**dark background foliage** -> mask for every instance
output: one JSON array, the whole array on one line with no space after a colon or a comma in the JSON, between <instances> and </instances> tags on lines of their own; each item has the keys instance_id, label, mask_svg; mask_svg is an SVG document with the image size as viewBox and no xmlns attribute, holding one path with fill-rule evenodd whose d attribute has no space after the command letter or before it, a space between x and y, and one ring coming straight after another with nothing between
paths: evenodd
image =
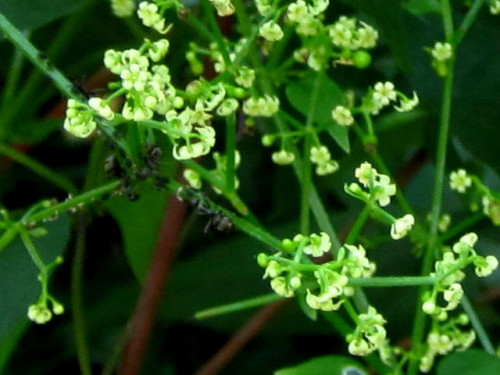
<instances>
[{"instance_id":1,"label":"dark background foliage","mask_svg":"<svg viewBox=\"0 0 500 375\"><path fill-rule=\"evenodd\" d=\"M330 77L340 88L362 92L379 80L392 80L404 92L418 91L422 104L415 113L382 116L377 124L380 152L397 175L406 176L405 191L423 218L429 207L434 153L440 102L441 81L433 72L425 48L442 39L441 21L432 1L419 1L369 0L333 2L331 18L346 12L358 16L380 30L381 46L374 53L374 66L364 71L340 67L331 70ZM249 311L203 321L194 321L193 314L202 309L270 292L254 257L265 247L240 233L221 236L203 234L205 218L190 214L184 228L182 245L173 269L142 373L147 374L192 374L206 362L255 311ZM137 203L118 196L95 204L86 236L86 256L84 266L84 301L93 370L100 371L120 340L143 283L166 204L167 193L143 186ZM51 292L63 301L68 311L45 326L30 325L24 312L39 294L36 271L20 243L15 242L0 254L0 374L44 374L59 372L78 373L70 308L70 281L75 242L71 227L74 218L66 215L47 225L50 234L37 243L48 260L56 254L63 254L66 262L55 272ZM498 142L500 67L499 20L483 11L458 52L449 165L450 169L463 166L484 177L490 186L499 189L500 153ZM83 86L101 69L104 50L133 47L140 43L133 22L124 22L112 16L106 1L74 0L1 1L0 8L70 78ZM61 97L57 90L29 64L24 65L18 105L0 114L0 139L68 177L77 187L90 180L93 187L104 181L102 167L108 148L103 142L75 141L62 132ZM312 323L292 300L221 374L254 374L256 369L264 374L322 354L346 354L344 339L321 319ZM261 149L258 135L243 135L237 145L243 157L240 173L242 197L273 234L283 237L292 235L297 227L297 183L291 169L270 164L270 151ZM341 192L344 182L352 180L352 169L368 157L362 147L350 134L350 154L338 147L335 153L342 167L339 173L316 181L336 228L346 231L360 207ZM0 158L0 202L11 211L18 212L43 198L65 199L64 193L23 167ZM390 335L401 344L408 336L414 308L415 290L401 289L370 291L370 297L388 319ZM417 274L418 268L404 242L384 246L371 254L379 265L379 274ZM484 291L498 291L499 273L467 286L487 327L499 337L498 301L488 299ZM183 51L192 34L185 25L176 21L168 62L179 83L190 79L183 62ZM485 220L478 224L481 252L500 255L498 231ZM5 40L0 41L0 84L5 83L15 49ZM468 206L445 188L445 208L457 221L464 216ZM302 83L292 82L286 93L291 105L301 110L292 91ZM463 16L465 8L456 1L456 20ZM375 225L368 230L375 237L380 234ZM172 170L171 162L166 161L162 168Z\"/></svg>"}]
</instances>

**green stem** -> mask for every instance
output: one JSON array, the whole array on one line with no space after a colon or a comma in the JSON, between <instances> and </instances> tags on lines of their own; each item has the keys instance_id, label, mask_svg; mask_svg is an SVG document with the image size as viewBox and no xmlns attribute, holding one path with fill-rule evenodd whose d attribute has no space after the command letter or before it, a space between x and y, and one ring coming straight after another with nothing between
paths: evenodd
<instances>
[{"instance_id":1,"label":"green stem","mask_svg":"<svg viewBox=\"0 0 500 375\"><path fill-rule=\"evenodd\" d=\"M471 324L475 331L485 351L490 354L496 355L496 352L487 334L487 333L482 324L481 321L477 315L467 296L464 294L462 298L461 303L462 307L469 317Z\"/></svg>"},{"instance_id":2,"label":"green stem","mask_svg":"<svg viewBox=\"0 0 500 375\"><path fill-rule=\"evenodd\" d=\"M235 146L236 138L236 118L234 113L226 117L226 153L225 158L226 162L225 169L225 184L227 190L233 192L235 189L235 158L236 144Z\"/></svg>"},{"instance_id":3,"label":"green stem","mask_svg":"<svg viewBox=\"0 0 500 375\"><path fill-rule=\"evenodd\" d=\"M475 20L479 12L483 6L486 0L475 0L475 1L470 8L464 19L462 23L457 29L454 35L454 44L457 45L459 44Z\"/></svg>"},{"instance_id":4,"label":"green stem","mask_svg":"<svg viewBox=\"0 0 500 375\"><path fill-rule=\"evenodd\" d=\"M441 6L442 18L444 29L445 36L447 41L450 43L454 32L454 30L451 5L449 0L441 0Z\"/></svg>"},{"instance_id":5,"label":"green stem","mask_svg":"<svg viewBox=\"0 0 500 375\"><path fill-rule=\"evenodd\" d=\"M62 93L69 97L81 96L75 92L73 84L52 65L47 59L33 44L29 42L23 34L0 12L0 31L36 66L47 76L52 80Z\"/></svg>"},{"instance_id":6,"label":"green stem","mask_svg":"<svg viewBox=\"0 0 500 375\"><path fill-rule=\"evenodd\" d=\"M54 172L50 169L36 160L12 148L1 142L0 143L0 154L2 154L31 170L35 173L43 177L54 184L70 194L74 194L77 190L73 183L62 175L58 174Z\"/></svg>"},{"instance_id":7,"label":"green stem","mask_svg":"<svg viewBox=\"0 0 500 375\"><path fill-rule=\"evenodd\" d=\"M208 18L208 22L213 32L213 36L217 45L218 49L221 53L226 67L230 67L232 64L227 47L226 43L220 29L214 14L214 8L209 4L208 0L201 0L201 4Z\"/></svg>"},{"instance_id":8,"label":"green stem","mask_svg":"<svg viewBox=\"0 0 500 375\"><path fill-rule=\"evenodd\" d=\"M15 92L18 86L21 71L25 60L22 54L16 49L14 49L12 61L9 71L7 75L1 102L1 112L4 113L7 106L12 103L12 99Z\"/></svg>"},{"instance_id":9,"label":"green stem","mask_svg":"<svg viewBox=\"0 0 500 375\"><path fill-rule=\"evenodd\" d=\"M449 132L452 98L452 94L454 71L454 58L449 63L449 70L444 82L442 97L441 113L439 129L432 199L431 222L427 246L424 256L421 274L425 275L430 273L434 259L436 248L439 242L438 233L438 225L441 212L447 148ZM426 317L422 309L417 308L415 316L412 335L413 354L410 361L408 375L414 375L418 374L419 353L424 334ZM450 40L453 29L453 25L450 5L447 0L442 0L443 21L447 40ZM420 299L427 289L426 287L420 287Z\"/></svg>"},{"instance_id":10,"label":"green stem","mask_svg":"<svg viewBox=\"0 0 500 375\"><path fill-rule=\"evenodd\" d=\"M353 286L366 287L396 287L419 286L425 286L434 285L436 282L436 278L429 276L392 276L390 277L381 277L359 278L353 278L349 279L349 285Z\"/></svg>"},{"instance_id":11,"label":"green stem","mask_svg":"<svg viewBox=\"0 0 500 375\"><path fill-rule=\"evenodd\" d=\"M75 247L75 252L72 265L71 286L71 301L73 313L73 325L75 337L75 342L80 371L82 375L92 375L91 364L85 324L85 314L83 306L83 268L85 248L86 229L87 225L86 218L86 212L79 214L77 225L77 235Z\"/></svg>"},{"instance_id":12,"label":"green stem","mask_svg":"<svg viewBox=\"0 0 500 375\"><path fill-rule=\"evenodd\" d=\"M371 206L368 204L366 204L354 223L347 237L344 242L347 244L354 244L357 239L358 238L361 231L361 230L369 217L371 210Z\"/></svg>"},{"instance_id":13,"label":"green stem","mask_svg":"<svg viewBox=\"0 0 500 375\"><path fill-rule=\"evenodd\" d=\"M31 239L29 234L27 230L18 225L18 232L24 245L28 252L33 262L39 270L42 278L46 276L47 272L47 267L40 257L32 240ZM43 286L45 285L41 280Z\"/></svg>"},{"instance_id":14,"label":"green stem","mask_svg":"<svg viewBox=\"0 0 500 375\"><path fill-rule=\"evenodd\" d=\"M264 305L268 304L275 301L285 298L274 293L270 293L272 294L268 294L232 303L206 309L195 313L195 318L199 320L204 319L210 318L240 311Z\"/></svg>"},{"instance_id":15,"label":"green stem","mask_svg":"<svg viewBox=\"0 0 500 375\"><path fill-rule=\"evenodd\" d=\"M86 192L69 200L63 202L50 207L29 216L23 220L21 224L34 224L57 215L63 212L79 207L80 205L84 205L116 190L120 185L120 181L114 181L112 182L92 190Z\"/></svg>"},{"instance_id":16,"label":"green stem","mask_svg":"<svg viewBox=\"0 0 500 375\"><path fill-rule=\"evenodd\" d=\"M484 213L479 211L466 218L450 229L439 238L439 243L445 243L451 239L459 235L464 233L467 229L475 225L481 220L485 218Z\"/></svg>"}]
</instances>

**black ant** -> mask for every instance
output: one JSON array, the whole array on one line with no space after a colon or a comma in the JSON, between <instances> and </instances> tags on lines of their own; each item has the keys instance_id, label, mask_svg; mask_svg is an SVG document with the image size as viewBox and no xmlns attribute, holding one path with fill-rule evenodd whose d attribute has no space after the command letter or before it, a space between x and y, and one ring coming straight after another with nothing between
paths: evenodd
<instances>
[{"instance_id":1,"label":"black ant","mask_svg":"<svg viewBox=\"0 0 500 375\"><path fill-rule=\"evenodd\" d=\"M219 210L215 210L210 208L203 195L193 189L185 187L181 187L177 195L180 200L184 201L194 209L194 212L200 215L208 217L208 221L205 226L204 231L205 234L216 233L222 233L226 234L232 232L234 229L234 223Z\"/></svg>"}]
</instances>

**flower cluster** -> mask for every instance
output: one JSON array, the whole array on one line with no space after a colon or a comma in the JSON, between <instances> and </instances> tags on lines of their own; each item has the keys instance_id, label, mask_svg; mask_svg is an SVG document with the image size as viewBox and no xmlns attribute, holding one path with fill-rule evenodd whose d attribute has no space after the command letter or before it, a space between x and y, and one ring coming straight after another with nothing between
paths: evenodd
<instances>
[{"instance_id":1,"label":"flower cluster","mask_svg":"<svg viewBox=\"0 0 500 375\"><path fill-rule=\"evenodd\" d=\"M356 53L375 47L378 39L378 32L371 26L354 18L342 16L334 23L326 25L323 23L324 13L329 4L329 0L317 0L309 4L302 0L297 0L288 6L285 19L288 24L292 25L302 41L303 46L294 52L294 56L297 61L307 64L311 69L318 70L324 69L331 57L336 62L358 66L354 57Z\"/></svg>"},{"instance_id":2,"label":"flower cluster","mask_svg":"<svg viewBox=\"0 0 500 375\"><path fill-rule=\"evenodd\" d=\"M358 315L358 322L355 331L347 336L347 342L349 343L348 350L352 355L365 356L376 350L380 350L384 345L385 347L387 341L386 336L386 331L384 325L386 321L381 314L380 315L373 306L369 306L368 311Z\"/></svg>"},{"instance_id":3,"label":"flower cluster","mask_svg":"<svg viewBox=\"0 0 500 375\"><path fill-rule=\"evenodd\" d=\"M309 157L312 163L316 165L316 175L322 176L333 173L337 171L339 167L339 165L337 161L331 159L330 152L326 146L321 145L319 146L315 146L311 147Z\"/></svg>"},{"instance_id":4,"label":"flower cluster","mask_svg":"<svg viewBox=\"0 0 500 375\"><path fill-rule=\"evenodd\" d=\"M476 233L468 233L460 238L451 248L444 251L442 259L436 262L435 267L435 272L430 274L438 279L438 281L432 291L425 295L422 307L423 311L441 321L448 319L448 312L455 309L459 304L463 295L463 290L460 282L464 279L465 273L461 269L472 263L475 267L475 272L478 277L485 277L491 274L498 266L498 261L496 257L491 255L484 257L478 254L473 248L478 239ZM446 304L443 306L439 306L438 299L440 295Z\"/></svg>"},{"instance_id":5,"label":"flower cluster","mask_svg":"<svg viewBox=\"0 0 500 375\"><path fill-rule=\"evenodd\" d=\"M53 314L60 315L64 313L64 309L63 305L53 298L49 296L46 298L41 300L36 303L29 306L27 315L30 320L38 324L44 324L52 319ZM52 309L49 308L48 302L50 302Z\"/></svg>"},{"instance_id":6,"label":"flower cluster","mask_svg":"<svg viewBox=\"0 0 500 375\"><path fill-rule=\"evenodd\" d=\"M64 129L75 136L81 138L85 138L89 136L96 129L97 125L94 119L94 114L92 110L88 104L78 101L74 99L69 99L67 103L66 116L64 123Z\"/></svg>"},{"instance_id":7,"label":"flower cluster","mask_svg":"<svg viewBox=\"0 0 500 375\"><path fill-rule=\"evenodd\" d=\"M364 107L373 115L379 114L380 110L394 102L393 108L399 112L407 112L413 110L419 103L418 95L414 92L411 98L396 90L394 84L388 81L386 82L377 82L364 98Z\"/></svg>"},{"instance_id":8,"label":"flower cluster","mask_svg":"<svg viewBox=\"0 0 500 375\"><path fill-rule=\"evenodd\" d=\"M375 47L378 39L378 33L374 28L367 24L358 20L344 16L341 16L337 22L336 22L328 28L329 36L333 45L344 48L349 50L368 49Z\"/></svg>"},{"instance_id":9,"label":"flower cluster","mask_svg":"<svg viewBox=\"0 0 500 375\"><path fill-rule=\"evenodd\" d=\"M354 289L348 285L349 278L371 277L375 271L375 265L366 256L366 251L361 245L357 246L346 244L339 249L335 260L319 265L313 265L308 262L304 264L300 262L303 253L317 258L331 250L331 240L325 232L308 236L297 235L292 239L286 239L282 241L284 256L280 253L272 257L265 254L259 254L258 261L260 266L266 268L264 278L271 277L271 287L277 293L285 297L291 297L295 295L297 290L303 286L305 290L305 302L313 310L331 311L336 310L342 305L346 298L353 295ZM286 258L287 254L293 256L293 261Z\"/></svg>"},{"instance_id":10,"label":"flower cluster","mask_svg":"<svg viewBox=\"0 0 500 375\"><path fill-rule=\"evenodd\" d=\"M429 333L427 337L425 354L420 358L420 371L425 372L429 372L433 365L436 355L445 355L454 350L464 350L470 347L475 340L476 335L474 330L464 330L460 328L470 323L467 314L460 314L457 317L450 319L443 324L434 324L433 328Z\"/></svg>"},{"instance_id":11,"label":"flower cluster","mask_svg":"<svg viewBox=\"0 0 500 375\"><path fill-rule=\"evenodd\" d=\"M155 4L144 1L139 4L137 12L138 17L139 17L144 25L152 28L158 32L162 34L166 33L170 27L165 27L165 19L162 14L162 10Z\"/></svg>"},{"instance_id":12,"label":"flower cluster","mask_svg":"<svg viewBox=\"0 0 500 375\"><path fill-rule=\"evenodd\" d=\"M390 178L384 174L380 174L370 163L364 161L355 171L355 176L364 188L368 188L368 192L364 191L358 183L352 183L344 187L347 193L355 197L364 201L378 201L378 204L382 207L387 206L390 202L390 197L396 195L396 188L395 184L391 183Z\"/></svg>"},{"instance_id":13,"label":"flower cluster","mask_svg":"<svg viewBox=\"0 0 500 375\"><path fill-rule=\"evenodd\" d=\"M280 40L282 39L284 35L283 31L279 25L274 21L272 20L265 23L260 27L259 34L262 37L267 41L271 42L275 42Z\"/></svg>"}]
</instances>

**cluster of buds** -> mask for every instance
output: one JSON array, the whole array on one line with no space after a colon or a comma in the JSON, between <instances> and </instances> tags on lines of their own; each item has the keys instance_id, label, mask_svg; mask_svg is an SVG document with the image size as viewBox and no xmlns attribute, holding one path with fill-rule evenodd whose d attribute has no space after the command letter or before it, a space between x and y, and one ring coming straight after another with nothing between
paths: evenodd
<instances>
[{"instance_id":1,"label":"cluster of buds","mask_svg":"<svg viewBox=\"0 0 500 375\"><path fill-rule=\"evenodd\" d=\"M438 323L433 325L433 329L429 333L426 342L426 349L425 353L420 360L420 371L429 373L434 363L436 355L445 355L455 350L464 350L470 347L475 340L476 336L474 330L464 330L462 327L469 324L469 317L465 314L461 314L456 317L448 319L445 323Z\"/></svg>"},{"instance_id":2,"label":"cluster of buds","mask_svg":"<svg viewBox=\"0 0 500 375\"><path fill-rule=\"evenodd\" d=\"M354 332L348 335L346 339L349 344L348 349L352 355L365 356L376 350L380 350L387 344L386 331L384 325L386 321L381 314L380 315L373 306L369 306L368 311L358 315L357 324Z\"/></svg>"},{"instance_id":3,"label":"cluster of buds","mask_svg":"<svg viewBox=\"0 0 500 375\"><path fill-rule=\"evenodd\" d=\"M258 257L259 266L267 268L263 278L271 278L271 287L276 293L285 297L293 297L301 286L305 285L305 302L313 310L331 311L338 310L346 298L353 295L355 289L348 285L349 278L358 278L371 277L375 271L375 264L367 259L365 249L360 245L344 245L337 252L336 259L319 265L315 265L308 262L301 263L303 253L312 257L320 257L330 251L332 246L330 238L326 233L322 233L306 236L298 234L291 239L283 239L282 244L284 254L279 253L275 256L271 256L261 253ZM293 260L287 258L288 255L293 256Z\"/></svg>"},{"instance_id":4,"label":"cluster of buds","mask_svg":"<svg viewBox=\"0 0 500 375\"><path fill-rule=\"evenodd\" d=\"M481 196L481 204L483 212L492 222L496 226L500 225L500 199L497 194L493 192L480 181L476 176L468 174L464 169L459 169L450 173L449 181L451 189L461 194L466 193L473 185Z\"/></svg>"},{"instance_id":5,"label":"cluster of buds","mask_svg":"<svg viewBox=\"0 0 500 375\"><path fill-rule=\"evenodd\" d=\"M419 99L416 93L414 92L411 98L407 96L403 93L396 90L394 84L388 81L386 82L379 82L375 84L373 88L371 88L363 100L363 105L370 114L377 115L385 107L393 103L393 108L399 112L407 112L413 110L419 103Z\"/></svg>"},{"instance_id":6,"label":"cluster of buds","mask_svg":"<svg viewBox=\"0 0 500 375\"><path fill-rule=\"evenodd\" d=\"M36 303L29 306L27 315L30 320L38 324L44 324L48 322L53 318L53 314L60 315L64 313L64 309L63 305L48 295L47 298L41 300ZM48 304L49 302L52 308L49 308Z\"/></svg>"},{"instance_id":7,"label":"cluster of buds","mask_svg":"<svg viewBox=\"0 0 500 375\"><path fill-rule=\"evenodd\" d=\"M448 312L455 309L459 304L463 296L463 290L460 282L464 279L465 273L461 270L471 263L475 266L475 272L478 277L485 277L491 274L498 266L498 261L496 257L491 255L485 257L477 254L474 248L478 238L475 233L468 233L460 238L451 248L444 251L442 259L436 262L435 267L435 272L430 274L438 279L432 291L428 292L424 297L422 308L424 312L432 316L439 321L445 321L448 317ZM437 301L440 295L447 304L444 306L439 306Z\"/></svg>"},{"instance_id":8,"label":"cluster of buds","mask_svg":"<svg viewBox=\"0 0 500 375\"><path fill-rule=\"evenodd\" d=\"M243 104L242 108L244 113L250 116L255 117L270 117L274 115L279 109L279 99L275 96L266 95L262 97L251 97L246 100Z\"/></svg>"},{"instance_id":9,"label":"cluster of buds","mask_svg":"<svg viewBox=\"0 0 500 375\"><path fill-rule=\"evenodd\" d=\"M165 19L163 13L167 8L160 7L154 3L144 1L139 4L137 12L138 17L139 17L144 25L153 29L162 34L166 33L169 29L169 27L165 25ZM181 5L175 1L171 1L171 5L178 7ZM164 6L168 2L162 2Z\"/></svg>"},{"instance_id":10,"label":"cluster of buds","mask_svg":"<svg viewBox=\"0 0 500 375\"><path fill-rule=\"evenodd\" d=\"M363 201L368 202L378 201L378 204L382 207L387 206L390 202L390 198L396 194L396 188L395 184L391 183L390 178L384 174L380 174L369 162L363 162L355 171L355 176L364 188L368 188L368 191L363 190L358 183L352 183L345 186L345 191L349 194Z\"/></svg>"},{"instance_id":11,"label":"cluster of buds","mask_svg":"<svg viewBox=\"0 0 500 375\"><path fill-rule=\"evenodd\" d=\"M323 23L324 13L329 4L329 0L322 0L312 1L311 5L302 0L298 0L288 5L286 16L286 22L293 26L303 42L303 47L293 53L297 61L307 64L313 70L323 70L332 57L335 63L354 65L360 68L365 68L370 64L371 58L366 49L375 48L378 38L378 32L371 26L354 18L342 16L334 23L326 25Z\"/></svg>"}]
</instances>

